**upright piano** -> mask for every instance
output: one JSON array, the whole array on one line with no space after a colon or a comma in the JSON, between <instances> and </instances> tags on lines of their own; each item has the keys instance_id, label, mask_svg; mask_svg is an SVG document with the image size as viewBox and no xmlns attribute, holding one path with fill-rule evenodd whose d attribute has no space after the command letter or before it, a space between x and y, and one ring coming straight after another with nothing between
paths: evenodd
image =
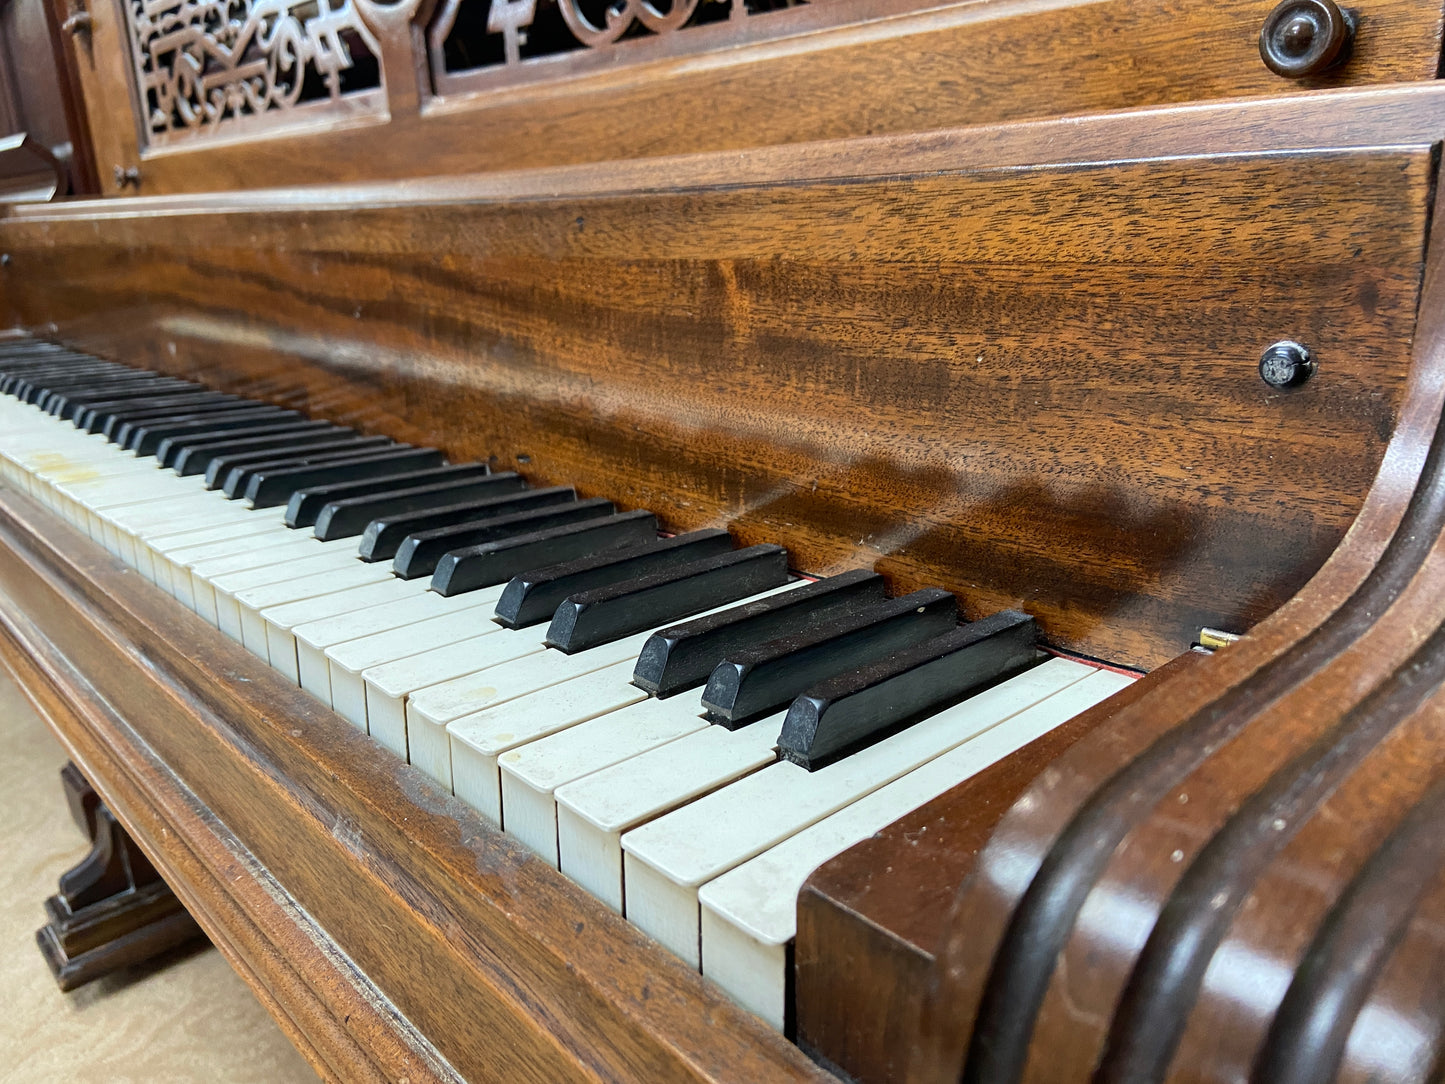
<instances>
[{"instance_id":1,"label":"upright piano","mask_svg":"<svg viewBox=\"0 0 1445 1084\"><path fill-rule=\"evenodd\" d=\"M0 657L67 750L82 819L127 875L105 907L171 892L325 1079L408 1081L1298 1082L1439 1080L1445 1051L1445 246L1431 230L1445 127L1441 0L873 0L229 0L5 0L0 18Z\"/></svg>"}]
</instances>

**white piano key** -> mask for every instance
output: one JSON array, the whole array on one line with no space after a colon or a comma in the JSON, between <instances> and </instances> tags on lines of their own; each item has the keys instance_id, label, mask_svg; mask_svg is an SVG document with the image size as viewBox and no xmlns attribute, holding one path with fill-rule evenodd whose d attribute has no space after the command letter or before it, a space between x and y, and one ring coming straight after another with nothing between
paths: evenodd
<instances>
[{"instance_id":1,"label":"white piano key","mask_svg":"<svg viewBox=\"0 0 1445 1084\"><path fill-rule=\"evenodd\" d=\"M1095 672L1092 667L1055 658L822 769L811 772L791 763L779 762L623 835L626 916L695 967L700 967L698 889L703 884L838 809Z\"/></svg>"},{"instance_id":2,"label":"white piano key","mask_svg":"<svg viewBox=\"0 0 1445 1084\"><path fill-rule=\"evenodd\" d=\"M556 806L559 868L618 913L623 910L623 854L620 840L624 832L776 761L776 744L786 712L781 712L733 731L713 724L650 751L557 788L554 792ZM695 698L689 707L699 709Z\"/></svg>"},{"instance_id":3,"label":"white piano key","mask_svg":"<svg viewBox=\"0 0 1445 1084\"><path fill-rule=\"evenodd\" d=\"M647 699L647 693L629 683L635 660L628 660L449 722L444 730L428 727L407 730L416 740L410 751L413 763L449 789L459 788L464 800L497 825L502 822L501 788L497 758L505 751ZM465 774L465 782L456 783L453 772Z\"/></svg>"},{"instance_id":4,"label":"white piano key","mask_svg":"<svg viewBox=\"0 0 1445 1084\"><path fill-rule=\"evenodd\" d=\"M640 754L709 725L703 718L686 710L676 697L661 701L650 699L558 732L502 754L497 760L500 771L503 827L553 865L558 865L554 788ZM454 764L454 779L460 784L459 766Z\"/></svg>"},{"instance_id":5,"label":"white piano key","mask_svg":"<svg viewBox=\"0 0 1445 1084\"><path fill-rule=\"evenodd\" d=\"M869 837L1112 694L1133 683L1128 676L1099 670L1021 713L871 793L700 887L702 970L739 1003L781 1031L784 1025L788 944L796 935L796 900L806 878L823 863Z\"/></svg>"},{"instance_id":6,"label":"white piano key","mask_svg":"<svg viewBox=\"0 0 1445 1084\"><path fill-rule=\"evenodd\" d=\"M616 912L623 912L623 833L660 815L774 762L777 758L777 735L783 728L783 712L736 730L711 726L555 789L558 868Z\"/></svg>"},{"instance_id":7,"label":"white piano key","mask_svg":"<svg viewBox=\"0 0 1445 1084\"><path fill-rule=\"evenodd\" d=\"M446 658L445 650L456 644L499 633L502 629L490 620L502 587L496 587L474 593L479 596L472 605L448 607L440 614L332 645L324 651L335 710L364 730L368 728L368 696L365 677L366 671L377 670L379 681L392 680L381 668L397 662L399 672L405 672L411 664L402 662L426 653L439 652L439 658ZM404 736L391 736L392 747L405 742ZM379 725L381 735L389 733L384 723ZM452 596L449 601L456 602L465 596Z\"/></svg>"},{"instance_id":8,"label":"white piano key","mask_svg":"<svg viewBox=\"0 0 1445 1084\"><path fill-rule=\"evenodd\" d=\"M447 749L446 725L452 720L583 676L617 663L634 662L651 632L647 632L595 647L569 656L553 650L516 660L503 667L494 667L417 691L408 700L405 709L409 749L413 730L427 732L421 740L438 753Z\"/></svg>"},{"instance_id":9,"label":"white piano key","mask_svg":"<svg viewBox=\"0 0 1445 1084\"><path fill-rule=\"evenodd\" d=\"M248 545L259 547L281 537L281 532L290 533L279 515L271 516L263 512L251 514L248 518L213 517L209 526L176 532L174 522L163 525L143 524L134 528L138 553L143 548L149 551L157 585L175 594L173 581L184 566L174 559L182 551L205 543L229 539L249 539ZM184 568L184 574L189 581L190 568Z\"/></svg>"},{"instance_id":10,"label":"white piano key","mask_svg":"<svg viewBox=\"0 0 1445 1084\"><path fill-rule=\"evenodd\" d=\"M194 478L183 479L160 472L151 472L138 477L128 475L76 483L63 483L55 487L63 493L97 511L128 505L192 496L213 507L217 502L217 495L206 491L202 485L196 485Z\"/></svg>"},{"instance_id":11,"label":"white piano key","mask_svg":"<svg viewBox=\"0 0 1445 1084\"><path fill-rule=\"evenodd\" d=\"M506 630L494 625L494 630L437 649L366 669L361 674L364 685L366 725L369 731L405 759L405 701L410 694L420 689L495 665L546 650L537 630ZM333 694L340 700L339 669L332 668Z\"/></svg>"},{"instance_id":12,"label":"white piano key","mask_svg":"<svg viewBox=\"0 0 1445 1084\"><path fill-rule=\"evenodd\" d=\"M272 667L285 674L294 682L300 683L296 640L291 630L297 625L351 614L356 611L384 604L395 605L415 597L426 589L423 583L390 578L337 592L271 608L261 612L260 617L265 622L267 655Z\"/></svg>"},{"instance_id":13,"label":"white piano key","mask_svg":"<svg viewBox=\"0 0 1445 1084\"><path fill-rule=\"evenodd\" d=\"M236 618L240 626L240 642L260 658L267 659L266 622L260 615L263 610L393 578L390 565L352 561L350 566L312 573L298 578L266 584L228 595L217 592L217 611L223 622Z\"/></svg>"},{"instance_id":14,"label":"white piano key","mask_svg":"<svg viewBox=\"0 0 1445 1084\"><path fill-rule=\"evenodd\" d=\"M450 614L475 609L482 610L489 617L502 590L502 586L445 598L427 589L427 579L403 581L420 587L418 592L402 600L331 618L296 625L292 630L296 643L301 686L328 704L332 704L331 663L326 652L343 644ZM358 667L357 696L364 701L359 675ZM387 659L402 656L388 654Z\"/></svg>"},{"instance_id":15,"label":"white piano key","mask_svg":"<svg viewBox=\"0 0 1445 1084\"><path fill-rule=\"evenodd\" d=\"M325 552L314 538L300 537L270 545L253 547L249 550L196 562L191 567L192 592L196 611L219 625L221 611L238 592L269 584L327 572L337 565L335 555ZM356 557L347 555L353 563Z\"/></svg>"}]
</instances>

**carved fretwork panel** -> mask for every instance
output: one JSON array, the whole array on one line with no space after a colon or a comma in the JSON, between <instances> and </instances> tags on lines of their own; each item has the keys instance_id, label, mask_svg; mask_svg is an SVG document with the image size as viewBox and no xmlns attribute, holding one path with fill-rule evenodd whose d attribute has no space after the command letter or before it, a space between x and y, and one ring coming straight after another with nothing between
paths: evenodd
<instances>
[{"instance_id":1,"label":"carved fretwork panel","mask_svg":"<svg viewBox=\"0 0 1445 1084\"><path fill-rule=\"evenodd\" d=\"M335 117L386 112L377 41L352 0L125 0L144 138L150 145L220 133L268 131Z\"/></svg>"},{"instance_id":2,"label":"carved fretwork panel","mask_svg":"<svg viewBox=\"0 0 1445 1084\"><path fill-rule=\"evenodd\" d=\"M435 92L444 95L521 82L564 77L576 73L656 58L697 52L807 32L887 13L931 6L928 0L897 0L880 13L880 5L861 0L649 0L440 0L426 35Z\"/></svg>"}]
</instances>

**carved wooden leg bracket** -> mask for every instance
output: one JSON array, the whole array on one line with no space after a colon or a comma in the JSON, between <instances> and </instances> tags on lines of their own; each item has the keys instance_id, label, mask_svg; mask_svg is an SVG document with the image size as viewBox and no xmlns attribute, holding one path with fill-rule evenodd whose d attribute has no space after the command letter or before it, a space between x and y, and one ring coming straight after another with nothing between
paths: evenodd
<instances>
[{"instance_id":1,"label":"carved wooden leg bracket","mask_svg":"<svg viewBox=\"0 0 1445 1084\"><path fill-rule=\"evenodd\" d=\"M92 849L80 863L60 876L59 891L44 902L49 921L36 934L37 942L62 991L69 991L120 968L139 963L204 934L122 826L115 819L73 764L67 764L60 775L73 818L92 840Z\"/></svg>"}]
</instances>

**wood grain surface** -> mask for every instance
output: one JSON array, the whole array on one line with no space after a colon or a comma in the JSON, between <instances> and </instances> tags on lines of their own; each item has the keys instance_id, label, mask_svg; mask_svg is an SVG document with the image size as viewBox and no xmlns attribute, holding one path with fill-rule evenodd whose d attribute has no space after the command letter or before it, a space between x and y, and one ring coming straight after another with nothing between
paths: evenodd
<instances>
[{"instance_id":1,"label":"wood grain surface","mask_svg":"<svg viewBox=\"0 0 1445 1084\"><path fill-rule=\"evenodd\" d=\"M1130 704L1051 763L1015 801L964 874L928 985L904 1078L916 1081L1265 1081L1433 1079L1441 1060L1439 881L1445 858L1425 827L1441 809L1445 617L1440 602L1445 563L1445 433L1439 428L1445 336L1438 297L1445 286L1445 244L1432 240L1406 401L1380 473L1350 534L1308 586L1246 638L1199 667Z\"/></svg>"},{"instance_id":2,"label":"wood grain surface","mask_svg":"<svg viewBox=\"0 0 1445 1084\"><path fill-rule=\"evenodd\" d=\"M1242 632L1286 600L1324 560L1352 521L1378 465L1402 398L1434 167L1430 150L1415 149L1235 155L842 179L708 184L640 193L433 200L375 200L268 211L129 203L105 216L19 214L1 224L3 298L16 319L98 352L300 406L316 414L521 470L534 480L657 510L670 529L728 525L743 541L787 544L797 567L818 574L870 564L902 590L932 584L959 592L969 615L1015 606L1038 616L1050 642L1086 654L1149 667L1180 653L1201 624ZM1320 377L1295 393L1276 393L1254 371L1260 350L1281 337L1306 341L1320 360Z\"/></svg>"},{"instance_id":3,"label":"wood grain surface","mask_svg":"<svg viewBox=\"0 0 1445 1084\"><path fill-rule=\"evenodd\" d=\"M874 19L779 40L632 65L621 63L598 74L451 97L434 97L418 72L417 35L402 5L375 25L386 81L389 118L342 121L263 138L205 140L150 150L139 146L121 5L93 4L94 31L70 43L81 79L99 174L108 188L112 169L139 167L141 192L153 194L433 175L686 153L984 124L1203 100L1433 79L1439 62L1442 14L1439 0L1377 0L1362 10L1354 55L1342 68L1296 83L1271 74L1258 55L1258 33L1272 6L1259 0L1045 0L984 0L899 16L882 6Z\"/></svg>"}]
</instances>

